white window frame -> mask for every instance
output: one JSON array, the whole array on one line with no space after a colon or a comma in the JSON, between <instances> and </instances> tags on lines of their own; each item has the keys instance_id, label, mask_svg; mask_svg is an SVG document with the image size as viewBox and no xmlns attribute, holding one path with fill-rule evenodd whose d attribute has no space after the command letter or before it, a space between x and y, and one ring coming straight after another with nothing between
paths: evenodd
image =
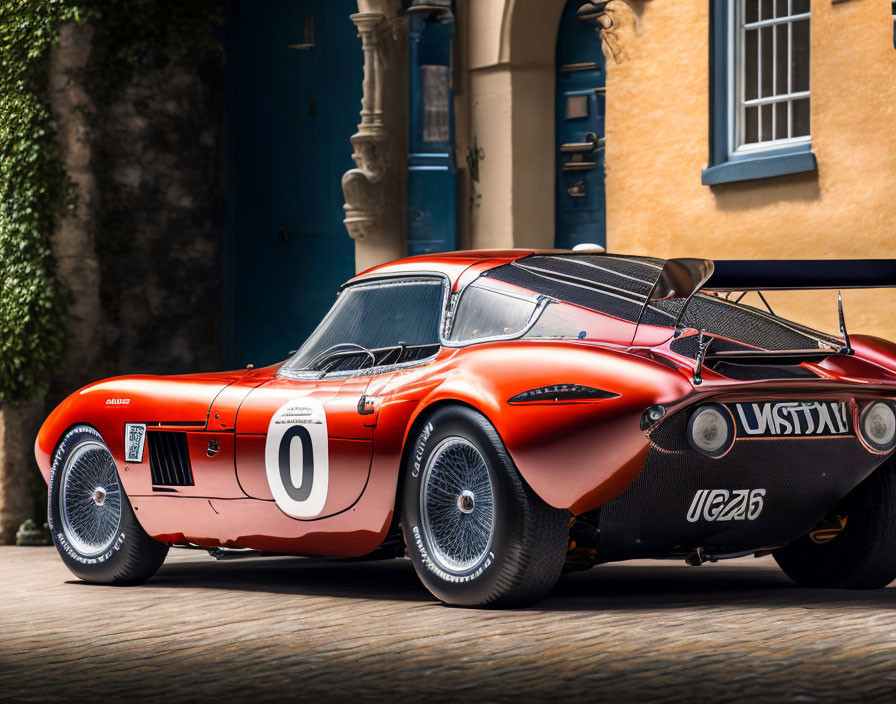
<instances>
[{"instance_id":1,"label":"white window frame","mask_svg":"<svg viewBox=\"0 0 896 704\"><path fill-rule=\"evenodd\" d=\"M729 0L729 19L731 24L728 34L728 58L729 78L728 85L733 87L729 95L729 136L730 154L746 154L811 143L811 125L809 135L781 138L752 143L744 144L745 112L747 107L758 106L758 135L762 135L762 105L787 101L788 105L788 135L792 128L792 101L809 98L811 107L810 90L792 93L792 26L794 22L805 19L809 20L811 37L811 9L807 12L780 18L745 23L745 0ZM744 30L777 25L788 23L788 93L745 101L744 72ZM757 32L757 53L760 73L757 80L761 87L762 56L761 51L761 32ZM776 46L772 49L772 65L773 79L776 75L777 61ZM788 0L788 13L792 10L793 0ZM777 32L772 32L773 42L777 43ZM773 121L776 119L776 111L772 110Z\"/></svg>"}]
</instances>

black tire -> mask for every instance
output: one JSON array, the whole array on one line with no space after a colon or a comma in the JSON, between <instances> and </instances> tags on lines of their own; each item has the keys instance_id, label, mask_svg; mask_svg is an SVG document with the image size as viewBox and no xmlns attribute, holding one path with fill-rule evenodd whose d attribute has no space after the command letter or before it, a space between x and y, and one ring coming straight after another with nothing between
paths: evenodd
<instances>
[{"instance_id":1,"label":"black tire","mask_svg":"<svg viewBox=\"0 0 896 704\"><path fill-rule=\"evenodd\" d=\"M144 582L153 576L162 564L168 552L168 545L154 540L140 526L118 478L118 473L107 447L99 433L90 426L82 425L69 430L60 443L54 455L48 493L48 520L54 543L64 563L77 577L88 582L117 585L132 585ZM85 466L95 467L109 486L100 491L85 489ZM87 522L96 521L87 528L78 529L79 518L86 515ZM87 539L94 535L99 536L89 544ZM90 526L97 528L95 533L89 533ZM78 498L82 491L86 497Z\"/></svg>"},{"instance_id":2,"label":"black tire","mask_svg":"<svg viewBox=\"0 0 896 704\"><path fill-rule=\"evenodd\" d=\"M842 530L827 542L816 542L809 534L773 552L775 559L784 572L797 584L804 587L856 589L876 589L885 587L896 578L896 467L893 459L889 459L855 489L832 511L826 524L840 526L837 517L846 517L846 522Z\"/></svg>"},{"instance_id":3,"label":"black tire","mask_svg":"<svg viewBox=\"0 0 896 704\"><path fill-rule=\"evenodd\" d=\"M481 414L464 406L438 408L426 421L418 435L405 467L402 498L402 528L408 553L424 586L444 603L461 606L516 607L532 604L545 596L559 579L567 551L570 513L547 505L523 482L496 430ZM463 462L450 464L452 456L464 456L468 473L455 484L445 478L461 477L443 466L460 467ZM440 547L459 534L450 547L470 558L465 563L457 561ZM479 493L455 490L466 480ZM462 500L461 493L474 494ZM491 526L485 539L485 525ZM437 538L440 529L445 539Z\"/></svg>"}]
</instances>

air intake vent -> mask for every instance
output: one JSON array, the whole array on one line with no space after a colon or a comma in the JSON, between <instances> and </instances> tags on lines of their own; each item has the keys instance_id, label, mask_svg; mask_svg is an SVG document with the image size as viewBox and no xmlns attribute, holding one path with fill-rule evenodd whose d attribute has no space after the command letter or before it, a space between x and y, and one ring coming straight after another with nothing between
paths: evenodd
<instances>
[{"instance_id":1,"label":"air intake vent","mask_svg":"<svg viewBox=\"0 0 896 704\"><path fill-rule=\"evenodd\" d=\"M158 431L147 433L149 452L151 476L153 485L170 486L192 486L194 483L188 449L187 437L185 432L172 432Z\"/></svg>"}]
</instances>

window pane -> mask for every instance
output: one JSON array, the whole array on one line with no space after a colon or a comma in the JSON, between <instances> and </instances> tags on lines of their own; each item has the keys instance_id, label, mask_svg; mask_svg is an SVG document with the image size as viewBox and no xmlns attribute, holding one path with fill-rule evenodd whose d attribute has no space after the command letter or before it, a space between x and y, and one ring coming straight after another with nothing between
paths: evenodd
<instances>
[{"instance_id":1,"label":"window pane","mask_svg":"<svg viewBox=\"0 0 896 704\"><path fill-rule=\"evenodd\" d=\"M403 344L408 346L435 345L439 343L438 328L441 316L444 284L437 279L411 281L407 280L350 286L340 295L330 312L293 358L284 365L285 372L307 369L322 352L337 344L354 343L371 350ZM367 366L370 358L360 353L356 360L359 366Z\"/></svg>"},{"instance_id":2,"label":"window pane","mask_svg":"<svg viewBox=\"0 0 896 704\"><path fill-rule=\"evenodd\" d=\"M450 86L449 67L441 65L422 65L423 101L423 142L448 142L450 138L449 105Z\"/></svg>"},{"instance_id":3,"label":"window pane","mask_svg":"<svg viewBox=\"0 0 896 704\"><path fill-rule=\"evenodd\" d=\"M776 17L780 18L788 16L788 0L777 0L776 5Z\"/></svg>"},{"instance_id":4,"label":"window pane","mask_svg":"<svg viewBox=\"0 0 896 704\"><path fill-rule=\"evenodd\" d=\"M761 141L769 141L773 139L772 132L772 119L773 105L771 104L761 105Z\"/></svg>"},{"instance_id":5,"label":"window pane","mask_svg":"<svg viewBox=\"0 0 896 704\"><path fill-rule=\"evenodd\" d=\"M745 109L744 143L754 143L758 141L758 107L750 107Z\"/></svg>"},{"instance_id":6,"label":"window pane","mask_svg":"<svg viewBox=\"0 0 896 704\"><path fill-rule=\"evenodd\" d=\"M757 21L758 17L759 0L744 0L745 10L745 22L749 23Z\"/></svg>"},{"instance_id":7,"label":"window pane","mask_svg":"<svg viewBox=\"0 0 896 704\"><path fill-rule=\"evenodd\" d=\"M774 0L761 0L760 19L762 20L771 19L773 16L773 8Z\"/></svg>"},{"instance_id":8,"label":"window pane","mask_svg":"<svg viewBox=\"0 0 896 704\"><path fill-rule=\"evenodd\" d=\"M792 23L792 83L791 92L809 91L809 19Z\"/></svg>"},{"instance_id":9,"label":"window pane","mask_svg":"<svg viewBox=\"0 0 896 704\"><path fill-rule=\"evenodd\" d=\"M474 283L464 290L455 314L451 335L452 341L472 341L513 334L522 331L528 323L537 303L533 301L519 298L486 288L480 284Z\"/></svg>"},{"instance_id":10,"label":"window pane","mask_svg":"<svg viewBox=\"0 0 896 704\"><path fill-rule=\"evenodd\" d=\"M810 8L810 0L792 0L792 14L800 14L809 12Z\"/></svg>"},{"instance_id":11,"label":"window pane","mask_svg":"<svg viewBox=\"0 0 896 704\"><path fill-rule=\"evenodd\" d=\"M774 139L786 139L788 136L788 121L787 102L783 101L775 104L775 122Z\"/></svg>"},{"instance_id":12,"label":"window pane","mask_svg":"<svg viewBox=\"0 0 896 704\"><path fill-rule=\"evenodd\" d=\"M773 93L773 35L774 27L764 27L760 29L760 52L761 56L760 60L761 78L761 97L770 97Z\"/></svg>"},{"instance_id":13,"label":"window pane","mask_svg":"<svg viewBox=\"0 0 896 704\"><path fill-rule=\"evenodd\" d=\"M792 134L793 137L806 136L810 135L810 125L809 98L794 101L792 105L792 117L793 121Z\"/></svg>"},{"instance_id":14,"label":"window pane","mask_svg":"<svg viewBox=\"0 0 896 704\"><path fill-rule=\"evenodd\" d=\"M744 60L744 94L746 100L751 100L757 98L758 64L757 44L758 30L745 30L745 37Z\"/></svg>"},{"instance_id":15,"label":"window pane","mask_svg":"<svg viewBox=\"0 0 896 704\"><path fill-rule=\"evenodd\" d=\"M780 95L788 93L788 24L781 24L774 27L776 37L775 54L776 52L775 75L775 95Z\"/></svg>"},{"instance_id":16,"label":"window pane","mask_svg":"<svg viewBox=\"0 0 896 704\"><path fill-rule=\"evenodd\" d=\"M592 313L583 309L564 303L552 303L545 308L537 321L524 337L529 338L580 339L596 338L599 332L596 325L599 319Z\"/></svg>"}]
</instances>

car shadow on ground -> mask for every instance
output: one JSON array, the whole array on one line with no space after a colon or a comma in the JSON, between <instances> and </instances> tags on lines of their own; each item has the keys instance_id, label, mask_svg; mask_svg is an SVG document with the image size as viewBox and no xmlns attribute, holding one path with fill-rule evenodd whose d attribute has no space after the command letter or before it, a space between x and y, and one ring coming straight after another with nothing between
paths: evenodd
<instances>
[{"instance_id":1,"label":"car shadow on ground","mask_svg":"<svg viewBox=\"0 0 896 704\"><path fill-rule=\"evenodd\" d=\"M852 608L882 609L896 606L896 588L866 591L860 590L806 589L794 586L769 557L752 565L747 557L742 564L708 565L698 568L666 563L621 563L598 566L589 571L564 575L548 597L533 608L540 610L573 611L643 610L691 608L696 605L737 606L742 608L842 606ZM153 579L141 587L150 589L183 588L244 591L276 594L393 600L437 603L420 583L409 560L357 561L321 560L285 557L216 561L209 559L170 559Z\"/></svg>"}]
</instances>

